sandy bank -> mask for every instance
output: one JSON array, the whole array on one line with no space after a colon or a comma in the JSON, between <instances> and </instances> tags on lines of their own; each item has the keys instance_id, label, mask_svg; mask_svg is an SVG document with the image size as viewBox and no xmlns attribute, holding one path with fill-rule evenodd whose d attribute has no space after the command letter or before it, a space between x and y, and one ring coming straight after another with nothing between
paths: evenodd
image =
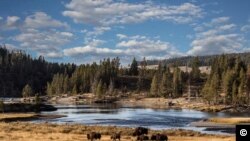
<instances>
[{"instance_id":1,"label":"sandy bank","mask_svg":"<svg viewBox=\"0 0 250 141\"><path fill-rule=\"evenodd\" d=\"M52 119L64 117L64 115L45 115L33 113L5 113L7 114L2 113L1 115L0 113L0 121L8 122L19 121L27 121L32 120L47 119Z\"/></svg>"}]
</instances>

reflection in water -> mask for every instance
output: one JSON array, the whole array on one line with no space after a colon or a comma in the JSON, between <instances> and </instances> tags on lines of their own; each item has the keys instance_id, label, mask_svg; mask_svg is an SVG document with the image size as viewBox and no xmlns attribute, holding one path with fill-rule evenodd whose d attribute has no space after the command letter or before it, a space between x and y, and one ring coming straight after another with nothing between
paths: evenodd
<instances>
[{"instance_id":1,"label":"reflection in water","mask_svg":"<svg viewBox=\"0 0 250 141\"><path fill-rule=\"evenodd\" d=\"M47 122L64 123L79 123L91 125L105 125L126 126L130 127L143 126L148 127L154 129L159 129L180 128L196 130L202 130L203 128L188 127L190 123L196 121L206 118L213 117L221 117L230 116L229 114L221 113L210 113L192 110L158 110L142 108L123 108L118 105L110 104L107 105L73 105L69 106L61 105L57 105L58 110L53 112L44 112L44 114L58 114L67 115L67 117L57 118L59 119L53 119Z\"/></svg>"}]
</instances>

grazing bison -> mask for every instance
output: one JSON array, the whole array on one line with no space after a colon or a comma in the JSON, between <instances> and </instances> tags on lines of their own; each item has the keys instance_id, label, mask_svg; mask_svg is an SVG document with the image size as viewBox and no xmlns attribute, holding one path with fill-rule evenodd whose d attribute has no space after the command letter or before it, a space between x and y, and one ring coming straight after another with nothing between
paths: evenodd
<instances>
[{"instance_id":1,"label":"grazing bison","mask_svg":"<svg viewBox=\"0 0 250 141\"><path fill-rule=\"evenodd\" d=\"M92 141L97 139L100 140L101 138L101 134L100 133L92 132L87 134L87 139Z\"/></svg>"},{"instance_id":2,"label":"grazing bison","mask_svg":"<svg viewBox=\"0 0 250 141\"><path fill-rule=\"evenodd\" d=\"M117 133L115 133L111 135L111 140L116 141L117 138L119 141L120 141L121 137L121 132Z\"/></svg>"},{"instance_id":3,"label":"grazing bison","mask_svg":"<svg viewBox=\"0 0 250 141\"><path fill-rule=\"evenodd\" d=\"M153 134L151 137L151 140L154 141L156 140L156 135Z\"/></svg>"},{"instance_id":4,"label":"grazing bison","mask_svg":"<svg viewBox=\"0 0 250 141\"><path fill-rule=\"evenodd\" d=\"M139 136L144 134L148 134L148 129L143 127L137 127L133 133L133 136Z\"/></svg>"},{"instance_id":5,"label":"grazing bison","mask_svg":"<svg viewBox=\"0 0 250 141\"><path fill-rule=\"evenodd\" d=\"M154 141L154 140L157 141L168 141L168 139L167 135L163 134L159 134L159 133L155 135L153 135L151 136L151 140Z\"/></svg>"},{"instance_id":6,"label":"grazing bison","mask_svg":"<svg viewBox=\"0 0 250 141\"><path fill-rule=\"evenodd\" d=\"M145 135L141 135L137 137L137 141L142 141L149 140L149 137Z\"/></svg>"}]
</instances>

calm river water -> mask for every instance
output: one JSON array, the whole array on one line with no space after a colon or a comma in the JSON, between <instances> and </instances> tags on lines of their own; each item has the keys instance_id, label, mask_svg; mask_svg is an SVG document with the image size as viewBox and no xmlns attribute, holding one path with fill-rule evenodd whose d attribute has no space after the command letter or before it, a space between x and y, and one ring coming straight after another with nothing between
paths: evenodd
<instances>
[{"instance_id":1,"label":"calm river water","mask_svg":"<svg viewBox=\"0 0 250 141\"><path fill-rule=\"evenodd\" d=\"M158 110L146 108L124 107L119 107L115 105L55 105L59 110L52 112L43 112L43 114L57 114L66 115L66 117L55 119L47 120L48 122L59 123L77 123L89 125L108 125L133 127L142 126L147 127L153 129L165 129L176 128L189 129L209 133L218 133L218 131L205 131L204 128L191 127L189 124L192 122L211 117L223 117L232 116L232 114L222 113L210 113L192 110ZM248 116L246 115L242 115L236 114L235 116Z\"/></svg>"}]
</instances>

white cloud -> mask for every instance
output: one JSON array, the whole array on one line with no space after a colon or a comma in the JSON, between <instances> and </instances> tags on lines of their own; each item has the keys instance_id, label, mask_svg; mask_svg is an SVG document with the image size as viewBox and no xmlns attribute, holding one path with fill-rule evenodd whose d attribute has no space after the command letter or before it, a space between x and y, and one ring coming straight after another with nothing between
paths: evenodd
<instances>
[{"instance_id":1,"label":"white cloud","mask_svg":"<svg viewBox=\"0 0 250 141\"><path fill-rule=\"evenodd\" d=\"M49 30L41 31L34 29L28 29L15 37L15 40L19 42L20 42L20 46L23 48L28 49L35 51L39 54L41 55L41 54L47 57L56 57L60 56L60 49L59 47L64 45L68 43L72 39L73 35L72 33L68 32L61 32L54 30ZM56 54L57 52L57 56Z\"/></svg>"},{"instance_id":2,"label":"white cloud","mask_svg":"<svg viewBox=\"0 0 250 141\"><path fill-rule=\"evenodd\" d=\"M191 43L192 47L192 49L188 51L188 55L210 55L214 54L231 53L240 52L242 47L242 38L237 34L226 34L224 35L220 35L210 36L206 38L196 39Z\"/></svg>"},{"instance_id":3,"label":"white cloud","mask_svg":"<svg viewBox=\"0 0 250 141\"><path fill-rule=\"evenodd\" d=\"M96 38L97 36L101 35L105 32L111 30L111 28L109 27L94 27L93 31L84 30L81 32L85 33L85 35L84 39L86 43L87 43L92 40Z\"/></svg>"},{"instance_id":4,"label":"white cloud","mask_svg":"<svg viewBox=\"0 0 250 141\"><path fill-rule=\"evenodd\" d=\"M58 52L53 52L43 53L39 53L39 55L46 56L44 57L56 59L61 58L63 57L63 53L61 52L60 52L56 51Z\"/></svg>"},{"instance_id":5,"label":"white cloud","mask_svg":"<svg viewBox=\"0 0 250 141\"><path fill-rule=\"evenodd\" d=\"M249 32L250 30L250 24L246 25L245 25L241 27L241 31L244 32Z\"/></svg>"},{"instance_id":6,"label":"white cloud","mask_svg":"<svg viewBox=\"0 0 250 141\"><path fill-rule=\"evenodd\" d=\"M250 32L250 19L248 19L247 24L242 26L240 30L243 32Z\"/></svg>"},{"instance_id":7,"label":"white cloud","mask_svg":"<svg viewBox=\"0 0 250 141\"><path fill-rule=\"evenodd\" d=\"M123 39L127 38L127 36L123 34L116 34L116 35L120 40Z\"/></svg>"},{"instance_id":8,"label":"white cloud","mask_svg":"<svg viewBox=\"0 0 250 141\"><path fill-rule=\"evenodd\" d=\"M106 31L108 31L112 29L109 27L95 27L93 31L86 31L86 36L96 36L101 35Z\"/></svg>"},{"instance_id":9,"label":"white cloud","mask_svg":"<svg viewBox=\"0 0 250 141\"><path fill-rule=\"evenodd\" d=\"M2 16L0 19L1 23L0 24L0 30L8 30L19 29L20 31L30 29L30 28L35 29L44 28L42 29L49 28L64 28L68 29L69 27L70 26L66 23L64 23L52 18L52 17L43 12L36 12L33 14L28 16L23 20L21 20L21 18L17 16L8 16L5 21L2 20Z\"/></svg>"},{"instance_id":10,"label":"white cloud","mask_svg":"<svg viewBox=\"0 0 250 141\"><path fill-rule=\"evenodd\" d=\"M19 43L18 47L19 46L23 49L31 50L36 52L38 56L39 55L42 55L49 58L56 58L63 57L63 54L60 48L69 43L74 36L73 33L69 32L69 27L67 23L61 22L55 19L54 19L49 15L43 12L36 12L26 17L22 21L19 17L15 16L9 16L2 22L0 24L1 29L6 30L15 29L20 31L16 33L11 37L8 37L8 39L12 40Z\"/></svg>"},{"instance_id":11,"label":"white cloud","mask_svg":"<svg viewBox=\"0 0 250 141\"><path fill-rule=\"evenodd\" d=\"M6 48L7 49L12 51L13 50L17 49L17 47L16 46L12 44L7 43L5 44L4 44Z\"/></svg>"},{"instance_id":12,"label":"white cloud","mask_svg":"<svg viewBox=\"0 0 250 141\"><path fill-rule=\"evenodd\" d=\"M244 49L243 48L244 37L237 32L236 29L237 26L235 24L229 23L229 17L221 17L213 19L212 18L211 22L203 24L204 26L200 27L205 31L201 31L197 32L195 37L191 44L191 49L186 53L189 55L205 55L220 54L225 53L240 52ZM213 25L211 26L206 26L208 25Z\"/></svg>"},{"instance_id":13,"label":"white cloud","mask_svg":"<svg viewBox=\"0 0 250 141\"><path fill-rule=\"evenodd\" d=\"M78 56L82 56L84 55L85 57L94 56L100 56L104 58L107 57L121 55L123 54L123 51L121 49L117 49L103 48L97 47L102 44L103 44L103 41L99 40L93 40L93 41L86 45L82 47L77 47L66 49L63 50L64 54L64 55L69 56L73 56L71 57Z\"/></svg>"},{"instance_id":14,"label":"white cloud","mask_svg":"<svg viewBox=\"0 0 250 141\"><path fill-rule=\"evenodd\" d=\"M14 16L8 16L6 22L6 28L10 29L14 29L17 28L18 24L18 22L20 19L20 17Z\"/></svg>"},{"instance_id":15,"label":"white cloud","mask_svg":"<svg viewBox=\"0 0 250 141\"><path fill-rule=\"evenodd\" d=\"M202 17L203 12L201 8L191 3L184 3L180 5L169 6L167 5L157 5L152 2L139 3L135 3L119 2L111 0L71 0L71 2L66 5L67 10L63 11L63 15L71 18L77 23L82 23L100 25L104 26L102 25L120 24L137 23L142 22L148 20L163 20L172 22L183 23L187 23L192 21L195 19Z\"/></svg>"},{"instance_id":16,"label":"white cloud","mask_svg":"<svg viewBox=\"0 0 250 141\"><path fill-rule=\"evenodd\" d=\"M220 24L228 22L230 18L228 17L220 17L212 19L211 24Z\"/></svg>"},{"instance_id":17,"label":"white cloud","mask_svg":"<svg viewBox=\"0 0 250 141\"><path fill-rule=\"evenodd\" d=\"M52 18L52 17L43 12L37 12L25 18L24 25L24 27L29 28L38 28L55 27L68 27L68 25Z\"/></svg>"},{"instance_id":18,"label":"white cloud","mask_svg":"<svg viewBox=\"0 0 250 141\"><path fill-rule=\"evenodd\" d=\"M176 50L174 46L167 42L164 42L159 40L155 40L148 37L138 35L134 36L129 36L121 34L117 34L119 35L117 36L121 41L117 43L116 47L111 48L109 47L100 47L103 46L103 41L98 40L94 40L91 42L83 46L66 49L63 50L65 56L91 58L92 60L97 59L102 59L106 57L114 57L118 56L123 59L130 61L130 60L126 58L130 58L135 57L140 60L141 59L145 56L150 59L157 59L161 58L162 59L176 56L180 56L183 55L183 54ZM121 36L126 38L120 38L120 37Z\"/></svg>"}]
</instances>

